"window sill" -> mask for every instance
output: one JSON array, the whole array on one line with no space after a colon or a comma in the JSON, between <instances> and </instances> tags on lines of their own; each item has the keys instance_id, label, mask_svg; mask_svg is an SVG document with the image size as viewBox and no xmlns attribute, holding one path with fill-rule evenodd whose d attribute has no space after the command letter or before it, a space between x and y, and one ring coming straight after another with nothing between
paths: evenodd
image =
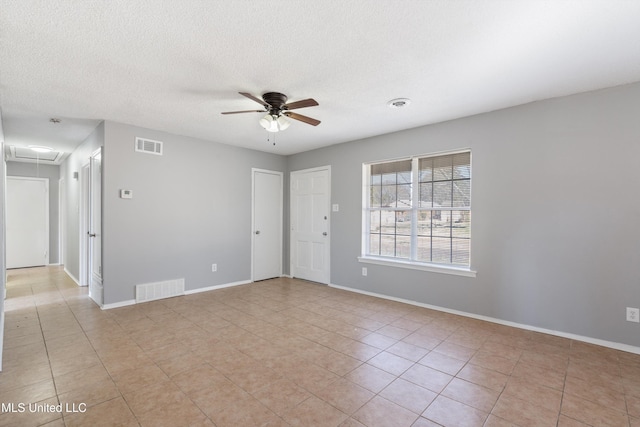
<instances>
[{"instance_id":1,"label":"window sill","mask_svg":"<svg viewBox=\"0 0 640 427\"><path fill-rule=\"evenodd\" d=\"M358 257L358 262L380 265L426 271L438 273L470 277L476 277L476 271L471 269L451 266L447 266L399 260L373 257L367 256L362 256Z\"/></svg>"}]
</instances>

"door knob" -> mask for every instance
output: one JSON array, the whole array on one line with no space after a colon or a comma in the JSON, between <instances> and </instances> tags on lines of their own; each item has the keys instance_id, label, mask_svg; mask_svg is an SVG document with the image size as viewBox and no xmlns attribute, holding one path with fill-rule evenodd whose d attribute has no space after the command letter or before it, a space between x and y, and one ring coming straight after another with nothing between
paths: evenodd
<instances>
[{"instance_id":1,"label":"door knob","mask_svg":"<svg viewBox=\"0 0 640 427\"><path fill-rule=\"evenodd\" d=\"M321 233L324 235L322 236L327 236L328 233L326 232Z\"/></svg>"},{"instance_id":2,"label":"door knob","mask_svg":"<svg viewBox=\"0 0 640 427\"><path fill-rule=\"evenodd\" d=\"M89 232L87 233L89 237L96 237L96 234L95 233L91 233Z\"/></svg>"},{"instance_id":3,"label":"door knob","mask_svg":"<svg viewBox=\"0 0 640 427\"><path fill-rule=\"evenodd\" d=\"M258 231L257 229L255 232L256 235L259 235L260 233L259 229Z\"/></svg>"}]
</instances>

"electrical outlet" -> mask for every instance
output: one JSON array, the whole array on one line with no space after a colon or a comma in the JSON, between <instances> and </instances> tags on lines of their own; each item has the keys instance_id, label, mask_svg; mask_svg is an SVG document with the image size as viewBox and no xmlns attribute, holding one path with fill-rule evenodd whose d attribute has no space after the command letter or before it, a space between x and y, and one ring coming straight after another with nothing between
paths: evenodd
<instances>
[{"instance_id":1,"label":"electrical outlet","mask_svg":"<svg viewBox=\"0 0 640 427\"><path fill-rule=\"evenodd\" d=\"M626 320L630 322L633 322L640 323L640 310L639 308L635 308L627 307L626 310Z\"/></svg>"},{"instance_id":2,"label":"electrical outlet","mask_svg":"<svg viewBox=\"0 0 640 427\"><path fill-rule=\"evenodd\" d=\"M362 274L363 276L367 276L367 269L368 268L364 267L362 269Z\"/></svg>"},{"instance_id":3,"label":"electrical outlet","mask_svg":"<svg viewBox=\"0 0 640 427\"><path fill-rule=\"evenodd\" d=\"M211 271L213 272L217 272L217 264L212 264L212 266Z\"/></svg>"}]
</instances>

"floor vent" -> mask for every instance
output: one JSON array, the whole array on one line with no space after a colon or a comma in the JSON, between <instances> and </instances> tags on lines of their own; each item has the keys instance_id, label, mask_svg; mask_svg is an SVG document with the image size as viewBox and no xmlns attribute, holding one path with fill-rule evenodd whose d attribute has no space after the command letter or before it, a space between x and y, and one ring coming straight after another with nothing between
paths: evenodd
<instances>
[{"instance_id":1,"label":"floor vent","mask_svg":"<svg viewBox=\"0 0 640 427\"><path fill-rule=\"evenodd\" d=\"M176 279L167 281L136 285L136 303L151 301L166 298L182 295L184 295L185 287L185 279Z\"/></svg>"},{"instance_id":2,"label":"floor vent","mask_svg":"<svg viewBox=\"0 0 640 427\"><path fill-rule=\"evenodd\" d=\"M135 139L135 151L140 152L159 155L162 155L163 142L137 137Z\"/></svg>"}]
</instances>

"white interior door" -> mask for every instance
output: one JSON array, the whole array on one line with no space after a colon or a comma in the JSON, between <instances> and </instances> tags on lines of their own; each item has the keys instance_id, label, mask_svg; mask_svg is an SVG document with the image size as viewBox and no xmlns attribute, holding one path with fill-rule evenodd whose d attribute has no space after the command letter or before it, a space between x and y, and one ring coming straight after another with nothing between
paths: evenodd
<instances>
[{"instance_id":1,"label":"white interior door","mask_svg":"<svg viewBox=\"0 0 640 427\"><path fill-rule=\"evenodd\" d=\"M252 263L253 267L252 276L254 281L263 280L275 277L280 277L282 273L282 245L283 173L277 172L253 169L253 214Z\"/></svg>"},{"instance_id":2,"label":"white interior door","mask_svg":"<svg viewBox=\"0 0 640 427\"><path fill-rule=\"evenodd\" d=\"M330 238L329 234L330 226L329 210L330 198L330 166L325 167L292 172L291 177L291 274L295 277L322 283L328 284L330 279L329 261L330 257Z\"/></svg>"},{"instance_id":3,"label":"white interior door","mask_svg":"<svg viewBox=\"0 0 640 427\"><path fill-rule=\"evenodd\" d=\"M88 201L89 205L88 214L88 221L89 227L87 235L88 241L88 251L87 258L89 263L87 267L89 288L90 297L99 305L103 305L102 264L102 238L101 227L102 197L102 181L101 150L96 150L90 159L89 170L89 194Z\"/></svg>"},{"instance_id":4,"label":"white interior door","mask_svg":"<svg viewBox=\"0 0 640 427\"><path fill-rule=\"evenodd\" d=\"M6 262L7 268L17 268L49 265L49 197L48 193L49 185L48 179L39 178L7 177L6 212Z\"/></svg>"}]
</instances>

